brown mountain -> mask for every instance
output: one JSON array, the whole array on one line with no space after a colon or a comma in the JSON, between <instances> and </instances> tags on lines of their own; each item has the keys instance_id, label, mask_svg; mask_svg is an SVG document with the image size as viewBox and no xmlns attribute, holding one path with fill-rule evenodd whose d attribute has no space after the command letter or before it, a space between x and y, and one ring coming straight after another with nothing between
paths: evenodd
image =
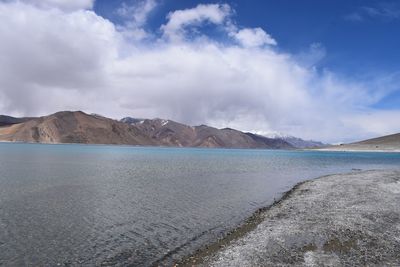
<instances>
[{"instance_id":1,"label":"brown mountain","mask_svg":"<svg viewBox=\"0 0 400 267\"><path fill-rule=\"evenodd\" d=\"M203 125L193 127L169 120L154 119L152 120L142 120L131 124L139 128L142 132L166 146L193 147L215 147L238 148L259 148L282 149L288 149L295 148L283 140L273 139L228 128L223 129L219 129Z\"/></svg>"},{"instance_id":2,"label":"brown mountain","mask_svg":"<svg viewBox=\"0 0 400 267\"><path fill-rule=\"evenodd\" d=\"M152 139L142 133L136 127L110 119L98 116L89 115L79 111L77 112L59 112L48 116L31 119L25 122L0 128L0 140L7 141L35 142L42 143L69 143L114 144L147 145L158 145Z\"/></svg>"},{"instance_id":3,"label":"brown mountain","mask_svg":"<svg viewBox=\"0 0 400 267\"><path fill-rule=\"evenodd\" d=\"M358 142L348 144L344 144L323 148L323 150L351 151L353 150L356 151L400 151L400 133L379 137Z\"/></svg>"},{"instance_id":4,"label":"brown mountain","mask_svg":"<svg viewBox=\"0 0 400 267\"><path fill-rule=\"evenodd\" d=\"M374 148L380 148L378 147L385 148L391 148L393 147L400 148L400 133L396 133L398 134L394 134L376 138L370 139L363 141L355 143L355 144L362 145L371 145L376 147Z\"/></svg>"},{"instance_id":5,"label":"brown mountain","mask_svg":"<svg viewBox=\"0 0 400 267\"><path fill-rule=\"evenodd\" d=\"M47 143L76 143L99 144L118 144L141 145L166 146L193 147L249 148L272 148L277 149L282 148L288 149L295 148L284 140L268 138L227 128L223 129L218 129L204 125L192 127L169 120L156 119L152 120L127 120L117 121L97 115L89 115L79 111L75 112L65 111L42 117L36 118L31 118L26 121L0 127L0 141L13 141Z\"/></svg>"},{"instance_id":6,"label":"brown mountain","mask_svg":"<svg viewBox=\"0 0 400 267\"><path fill-rule=\"evenodd\" d=\"M33 118L17 118L9 116L1 115L0 116L0 127L2 126L6 126L21 123L27 121Z\"/></svg>"}]
</instances>

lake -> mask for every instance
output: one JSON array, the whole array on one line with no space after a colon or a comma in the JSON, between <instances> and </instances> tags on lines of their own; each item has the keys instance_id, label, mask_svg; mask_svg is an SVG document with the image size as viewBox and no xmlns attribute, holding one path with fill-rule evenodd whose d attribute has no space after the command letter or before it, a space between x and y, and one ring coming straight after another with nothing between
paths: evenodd
<instances>
[{"instance_id":1,"label":"lake","mask_svg":"<svg viewBox=\"0 0 400 267\"><path fill-rule=\"evenodd\" d=\"M368 153L227 149L173 148L85 145L56 145L0 143L0 265L13 266L48 266L67 265L77 266L109 265L116 266L147 266L160 263L169 264L184 255L215 239L241 222L259 208L270 204L299 181L329 174L371 169L398 169L400 165L400 153Z\"/></svg>"}]
</instances>

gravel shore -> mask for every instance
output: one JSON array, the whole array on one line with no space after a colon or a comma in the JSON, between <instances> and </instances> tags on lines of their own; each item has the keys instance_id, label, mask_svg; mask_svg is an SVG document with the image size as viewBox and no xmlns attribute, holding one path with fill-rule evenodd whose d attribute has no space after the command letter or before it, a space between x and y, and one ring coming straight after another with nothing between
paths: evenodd
<instances>
[{"instance_id":1,"label":"gravel shore","mask_svg":"<svg viewBox=\"0 0 400 267\"><path fill-rule=\"evenodd\" d=\"M400 266L400 171L367 171L327 176L301 183L285 195L283 199L270 207L257 213L242 226L235 230L225 238L201 250L196 254L186 259L181 265L216 266L366 266Z\"/></svg>"}]
</instances>

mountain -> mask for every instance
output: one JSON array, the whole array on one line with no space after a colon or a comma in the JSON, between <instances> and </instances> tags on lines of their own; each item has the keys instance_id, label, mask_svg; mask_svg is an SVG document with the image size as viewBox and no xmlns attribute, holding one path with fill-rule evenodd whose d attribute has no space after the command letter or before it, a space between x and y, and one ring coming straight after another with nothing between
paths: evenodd
<instances>
[{"instance_id":1,"label":"mountain","mask_svg":"<svg viewBox=\"0 0 400 267\"><path fill-rule=\"evenodd\" d=\"M13 124L7 123L0 127L0 141L12 141L46 143L75 143L98 144L122 144L156 146L199 147L242 148L290 149L295 148L285 141L280 139L274 139L265 137L228 128L223 129L219 129L203 125L193 127L169 120L157 119L150 120L134 119L128 117L118 121L94 114L90 115L79 111L74 112L68 111L64 111L47 116L35 118L30 118L25 121L12 120Z\"/></svg>"},{"instance_id":2,"label":"mountain","mask_svg":"<svg viewBox=\"0 0 400 267\"><path fill-rule=\"evenodd\" d=\"M300 148L317 148L321 150L335 150L339 151L354 150L366 151L367 150L400 151L400 133L337 146L327 146L320 142L305 140L291 136L267 137L251 133L247 133L228 128L220 129L204 125L196 126L190 126L170 120L158 119L141 119L126 117L119 121L94 114L90 115L80 111L72 112L68 110L50 115L36 118L18 118L0 115L0 141L36 142L41 143L75 143L98 144L117 144L159 146L194 147L239 148L291 149Z\"/></svg>"},{"instance_id":3,"label":"mountain","mask_svg":"<svg viewBox=\"0 0 400 267\"><path fill-rule=\"evenodd\" d=\"M260 135L255 134L251 133L247 133L245 134L256 140L262 143L268 144L274 148L277 149L289 149L298 148L285 140L281 138L271 138Z\"/></svg>"},{"instance_id":4,"label":"mountain","mask_svg":"<svg viewBox=\"0 0 400 267\"><path fill-rule=\"evenodd\" d=\"M124 123L133 124L139 123L144 121L144 119L133 118L129 117L126 117L120 120L120 121Z\"/></svg>"},{"instance_id":5,"label":"mountain","mask_svg":"<svg viewBox=\"0 0 400 267\"><path fill-rule=\"evenodd\" d=\"M0 128L0 140L5 141L37 142L40 143L69 143L114 144L147 145L157 145L157 142L140 132L137 128L121 122L95 115L89 115L79 111L75 112L64 111L56 113L51 115L37 118L33 118L24 122Z\"/></svg>"},{"instance_id":6,"label":"mountain","mask_svg":"<svg viewBox=\"0 0 400 267\"><path fill-rule=\"evenodd\" d=\"M362 146L363 145L371 146L375 146L375 148L389 148L396 147L400 148L400 133L396 133L398 134L394 134L376 138L370 139L355 143L352 144L354 144Z\"/></svg>"},{"instance_id":7,"label":"mountain","mask_svg":"<svg viewBox=\"0 0 400 267\"><path fill-rule=\"evenodd\" d=\"M282 139L290 144L295 147L301 149L310 148L314 148L323 147L327 145L321 142L310 140L303 140L303 139L291 136L287 136L289 137L284 137L280 138Z\"/></svg>"},{"instance_id":8,"label":"mountain","mask_svg":"<svg viewBox=\"0 0 400 267\"><path fill-rule=\"evenodd\" d=\"M275 139L281 139L285 141L295 147L299 149L312 148L324 147L328 145L321 142L312 140L306 140L296 137L293 136L280 133L271 133L264 136Z\"/></svg>"},{"instance_id":9,"label":"mountain","mask_svg":"<svg viewBox=\"0 0 400 267\"><path fill-rule=\"evenodd\" d=\"M214 147L237 148L257 148L280 149L293 149L294 147L282 140L277 140L251 134L228 128L220 129L204 125L196 126L190 126L170 120L156 119L151 120L147 119L143 120L138 120L130 124L135 126L148 136L158 141L162 145L168 146L191 147ZM131 122L133 120L124 119L122 120Z\"/></svg>"},{"instance_id":10,"label":"mountain","mask_svg":"<svg viewBox=\"0 0 400 267\"><path fill-rule=\"evenodd\" d=\"M346 151L385 151L400 152L400 133L396 133L398 134L393 134L366 140L352 143L348 144L344 144L322 148L322 150Z\"/></svg>"},{"instance_id":11,"label":"mountain","mask_svg":"<svg viewBox=\"0 0 400 267\"><path fill-rule=\"evenodd\" d=\"M1 115L0 116L0 126L4 126L16 124L24 122L31 119L32 118L17 118L9 116Z\"/></svg>"}]
</instances>

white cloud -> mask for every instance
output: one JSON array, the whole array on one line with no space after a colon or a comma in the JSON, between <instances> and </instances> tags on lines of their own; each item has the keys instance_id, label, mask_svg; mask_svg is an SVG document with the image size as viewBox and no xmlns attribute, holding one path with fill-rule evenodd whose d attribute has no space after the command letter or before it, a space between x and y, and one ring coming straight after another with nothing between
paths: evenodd
<instances>
[{"instance_id":1,"label":"white cloud","mask_svg":"<svg viewBox=\"0 0 400 267\"><path fill-rule=\"evenodd\" d=\"M267 33L262 29L260 28L247 28L240 30L234 34L234 38L236 38L243 46L248 47L257 47L265 45L277 45L277 42Z\"/></svg>"},{"instance_id":2,"label":"white cloud","mask_svg":"<svg viewBox=\"0 0 400 267\"><path fill-rule=\"evenodd\" d=\"M146 23L148 18L151 13L157 6L157 2L154 0L140 0L142 1L137 1L133 4L129 5L124 2L122 4L116 11L117 14L122 17L125 21L123 25L118 25L117 27L120 33L129 40L140 41L151 38L152 34L145 30Z\"/></svg>"},{"instance_id":3,"label":"white cloud","mask_svg":"<svg viewBox=\"0 0 400 267\"><path fill-rule=\"evenodd\" d=\"M124 2L122 4L116 11L119 16L124 19L124 23L121 25L117 25L118 30L126 39L136 41L142 41L148 39L150 39L153 35L146 30L145 27L147 23L147 20L152 11L157 7L157 2L154 0L140 0L131 5L129 5Z\"/></svg>"},{"instance_id":4,"label":"white cloud","mask_svg":"<svg viewBox=\"0 0 400 267\"><path fill-rule=\"evenodd\" d=\"M394 85L400 80L399 75L390 75L363 82L346 79L328 71L317 71L307 63L321 58L323 48L318 45L312 46L309 53L311 60L307 61L307 53L303 54L300 61L297 55L286 54L268 45L254 49L248 46L238 46L234 41L221 43L211 38L185 38L187 27L210 23L224 27L227 35L240 32L229 22L232 11L228 5L203 5L193 9L171 12L167 23L163 27L164 35L147 46L141 41L127 40L114 24L91 11L83 10L69 11L45 8L20 2L4 3L0 5L0 37L0 112L12 115L40 115L63 110L79 109L117 118L125 116L169 118L191 124L207 123L219 127L227 127L264 132L276 131L307 138L312 138L330 142L351 140L398 131L400 127L400 121L396 119L400 111L383 112L370 107L395 89ZM180 36L180 42L175 42L175 36ZM142 24L146 20L136 19ZM145 30L139 26L136 30Z\"/></svg>"},{"instance_id":5,"label":"white cloud","mask_svg":"<svg viewBox=\"0 0 400 267\"><path fill-rule=\"evenodd\" d=\"M135 26L143 26L146 22L149 14L157 5L155 0L145 0L137 2L133 5L129 5L125 3L122 3L121 7L116 10L117 14L118 14L126 19L131 23L135 24Z\"/></svg>"},{"instance_id":6,"label":"white cloud","mask_svg":"<svg viewBox=\"0 0 400 267\"><path fill-rule=\"evenodd\" d=\"M21 2L24 2L28 4L32 4L38 6L38 7L49 8L58 8L66 11L70 11L84 9L92 9L94 4L95 0L21 0Z\"/></svg>"},{"instance_id":7,"label":"white cloud","mask_svg":"<svg viewBox=\"0 0 400 267\"><path fill-rule=\"evenodd\" d=\"M326 51L325 47L320 43L312 43L309 47L309 48L298 53L294 55L293 56L297 62L305 67L310 68L315 68L325 57L327 52Z\"/></svg>"},{"instance_id":8,"label":"white cloud","mask_svg":"<svg viewBox=\"0 0 400 267\"><path fill-rule=\"evenodd\" d=\"M47 110L50 106L59 104L64 99L68 102L66 98L56 100L52 103L52 95L57 95L61 92L66 91L72 95L74 90L81 92L77 95L83 95L89 90L93 90L104 82L104 68L116 55L116 41L118 37L113 24L96 15L94 12L82 10L68 13L58 9L42 9L21 3L0 4L0 16L4 22L0 24L0 34L2 38L0 45L1 60L0 67L0 89L1 98L7 99L8 107L19 113L41 112ZM69 102L74 103L74 99Z\"/></svg>"},{"instance_id":9,"label":"white cloud","mask_svg":"<svg viewBox=\"0 0 400 267\"><path fill-rule=\"evenodd\" d=\"M351 113L349 116L343 119L344 125L348 127L352 127L360 131L359 139L367 138L372 136L376 136L383 132L387 134L399 132L398 118L400 117L400 110L377 110L371 109L366 112Z\"/></svg>"},{"instance_id":10,"label":"white cloud","mask_svg":"<svg viewBox=\"0 0 400 267\"><path fill-rule=\"evenodd\" d=\"M387 21L400 19L400 6L399 2L393 1L395 2L378 1L372 6L361 6L357 8L355 12L350 13L344 16L345 20L356 22L362 22L368 20L374 19L378 19Z\"/></svg>"},{"instance_id":11,"label":"white cloud","mask_svg":"<svg viewBox=\"0 0 400 267\"><path fill-rule=\"evenodd\" d=\"M163 32L165 37L169 38L171 40L180 40L185 32L185 27L192 25L199 25L202 23L206 22L218 25L222 24L231 13L231 9L229 5L225 4L210 4L206 5L200 4L194 8L182 10L175 11L168 14L168 22L160 27Z\"/></svg>"}]
</instances>

